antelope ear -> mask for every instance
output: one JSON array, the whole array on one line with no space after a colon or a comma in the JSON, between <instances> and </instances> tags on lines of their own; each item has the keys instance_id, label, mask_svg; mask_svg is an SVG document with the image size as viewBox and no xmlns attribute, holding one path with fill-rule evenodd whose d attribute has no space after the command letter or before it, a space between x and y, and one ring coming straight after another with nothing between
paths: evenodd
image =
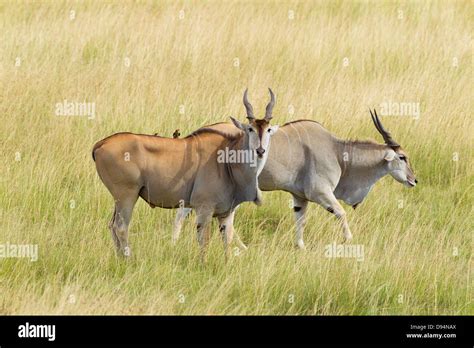
<instances>
[{"instance_id":1,"label":"antelope ear","mask_svg":"<svg viewBox=\"0 0 474 348\"><path fill-rule=\"evenodd\" d=\"M230 117L230 118L235 126L241 130L243 130L244 132L245 129L242 123L232 117Z\"/></svg>"},{"instance_id":2,"label":"antelope ear","mask_svg":"<svg viewBox=\"0 0 474 348\"><path fill-rule=\"evenodd\" d=\"M386 154L385 155L384 160L388 162L392 161L396 156L396 155L395 151L391 150L388 150Z\"/></svg>"}]
</instances>

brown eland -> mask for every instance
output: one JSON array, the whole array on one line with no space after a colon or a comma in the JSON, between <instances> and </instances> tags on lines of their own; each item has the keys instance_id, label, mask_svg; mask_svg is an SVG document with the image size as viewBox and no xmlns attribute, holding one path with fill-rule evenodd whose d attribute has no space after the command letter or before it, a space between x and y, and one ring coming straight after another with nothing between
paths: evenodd
<instances>
[{"instance_id":1,"label":"brown eland","mask_svg":"<svg viewBox=\"0 0 474 348\"><path fill-rule=\"evenodd\" d=\"M259 202L259 192L257 184L257 176L267 159L271 136L277 131L278 126L270 126L275 98L270 89L271 99L264 118L256 119L247 98L247 90L244 94L244 103L247 110L248 125L231 118L233 124L239 132L230 134L211 128L202 128L184 138L167 138L150 135L127 133L116 133L96 143L93 148L92 155L100 178L115 200L115 208L109 226L119 255L127 256L131 253L128 240L128 230L135 204L139 196L152 207L173 208L183 207L195 209L197 216L197 232L203 260L210 236L209 224L213 216L218 219L227 256L228 246L232 240L232 223L234 209L243 202ZM247 161L227 161L223 154L247 154Z\"/></svg>"}]
</instances>

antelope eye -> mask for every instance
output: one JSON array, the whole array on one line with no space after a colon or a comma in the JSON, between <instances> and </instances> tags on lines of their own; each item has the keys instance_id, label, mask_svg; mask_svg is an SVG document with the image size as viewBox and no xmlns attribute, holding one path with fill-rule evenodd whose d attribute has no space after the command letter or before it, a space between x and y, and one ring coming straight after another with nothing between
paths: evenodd
<instances>
[{"instance_id":1,"label":"antelope eye","mask_svg":"<svg viewBox=\"0 0 474 348\"><path fill-rule=\"evenodd\" d=\"M253 129L250 127L248 128L249 132L253 132Z\"/></svg>"},{"instance_id":2,"label":"antelope eye","mask_svg":"<svg viewBox=\"0 0 474 348\"><path fill-rule=\"evenodd\" d=\"M269 133L271 133L271 129L270 128L266 131Z\"/></svg>"},{"instance_id":3,"label":"antelope eye","mask_svg":"<svg viewBox=\"0 0 474 348\"><path fill-rule=\"evenodd\" d=\"M399 156L400 160L405 161L406 161L406 157L402 155L403 156Z\"/></svg>"}]
</instances>

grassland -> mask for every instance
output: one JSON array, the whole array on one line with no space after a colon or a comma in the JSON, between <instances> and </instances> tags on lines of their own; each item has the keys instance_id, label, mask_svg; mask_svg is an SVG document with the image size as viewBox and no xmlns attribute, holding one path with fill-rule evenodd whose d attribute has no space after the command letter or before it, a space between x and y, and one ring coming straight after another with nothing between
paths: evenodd
<instances>
[{"instance_id":1,"label":"grassland","mask_svg":"<svg viewBox=\"0 0 474 348\"><path fill-rule=\"evenodd\" d=\"M39 258L35 263L23 258L0 258L0 314L468 314L473 314L473 189L472 2L270 2L162 2L158 3L52 2L40 3L0 2L0 114L1 120L0 243L38 244ZM347 209L355 244L364 245L364 260L324 257L325 245L341 242L341 231L331 215L312 203L305 236L307 252L294 250L294 225L288 194L281 192L264 193L264 206L244 205L237 211L236 228L249 249L225 262L215 222L207 265L201 265L192 219L186 223L180 243L173 249L170 242L174 211L150 208L142 199L136 205L129 237L134 256L126 263L116 258L107 225L112 213L113 200L97 176L90 152L94 142L120 130L170 136L177 127L185 134L205 124L226 120L230 114L243 120L242 91L248 86L254 109L263 115L269 85L276 93L275 124L303 118L315 119L341 138L380 139L369 119L368 108L388 102L420 102L420 117L394 116L383 118L387 127L408 152L420 183L411 191L387 177L380 181L358 210ZM54 106L64 101L95 102L95 117L58 117Z\"/></svg>"}]
</instances>

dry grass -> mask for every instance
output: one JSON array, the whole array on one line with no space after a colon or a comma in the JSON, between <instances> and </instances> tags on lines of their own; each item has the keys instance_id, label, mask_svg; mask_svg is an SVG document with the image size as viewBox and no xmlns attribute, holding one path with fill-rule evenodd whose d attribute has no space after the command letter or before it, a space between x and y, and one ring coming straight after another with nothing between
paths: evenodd
<instances>
[{"instance_id":1,"label":"dry grass","mask_svg":"<svg viewBox=\"0 0 474 348\"><path fill-rule=\"evenodd\" d=\"M473 314L472 267L473 234L472 19L473 5L469 2L254 2L68 3L48 2L41 4L0 3L0 107L1 123L0 242L39 244L38 262L9 258L0 260L0 313L81 314L85 313L182 314ZM265 204L259 208L247 203L237 212L236 227L250 248L225 264L215 224L208 265L200 265L194 231L189 221L175 250L170 244L173 211L149 208L142 200L137 204L132 222L130 240L134 255L128 263L116 259L107 226L112 210L112 199L98 178L91 157L91 146L98 140L117 131L170 134L177 128L184 134L205 124L224 120L231 114L243 119L242 92L248 85L253 106L261 115L267 100L266 87L271 86L277 95L276 123L303 118L316 119L341 138L379 138L368 116L368 107L377 107L385 101L421 103L421 118L387 116L385 123L410 155L421 184L411 191L389 178L383 179L356 211L348 211L355 243L365 246L365 260L324 258L324 245L341 241L341 233L331 215L311 204L306 235L307 253L293 249L293 217L288 205L289 195L281 192L264 193ZM96 102L96 118L55 116L55 104L64 100Z\"/></svg>"}]
</instances>

